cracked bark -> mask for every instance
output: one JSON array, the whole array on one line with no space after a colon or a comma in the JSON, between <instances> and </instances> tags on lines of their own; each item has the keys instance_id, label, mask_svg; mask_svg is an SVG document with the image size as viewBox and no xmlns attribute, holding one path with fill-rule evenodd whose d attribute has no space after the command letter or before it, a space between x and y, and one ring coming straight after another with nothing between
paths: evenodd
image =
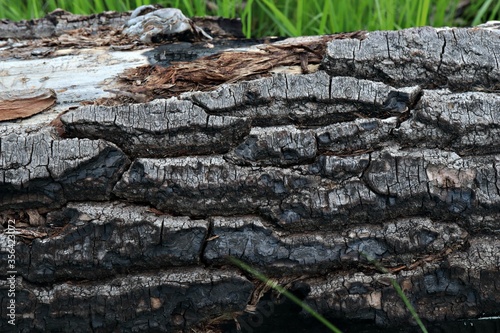
<instances>
[{"instance_id":1,"label":"cracked bark","mask_svg":"<svg viewBox=\"0 0 500 333\"><path fill-rule=\"evenodd\" d=\"M16 247L19 326L20 331L72 330L77 331L184 331L222 315L236 315L255 303L259 289L255 281L228 265L225 256L234 255L282 282L305 289L304 301L330 318L365 319L384 325L406 325L413 320L390 285L390 277L398 281L426 323L500 314L499 268L500 264L500 203L499 88L500 72L496 59L500 44L499 30L482 28L462 29L417 28L393 32L372 32L363 39L342 39L329 41L321 69L311 74L276 74L259 79L223 85L212 91L187 93L175 98L133 105L81 106L61 115L63 138L53 128L17 122L0 127L0 208L3 218L18 217L25 211L31 226L21 226ZM379 274L365 256L379 260L391 273ZM6 263L7 234L1 233L1 260ZM2 277L0 296L6 301L8 286ZM1 331L9 329L3 321Z\"/></svg>"}]
</instances>

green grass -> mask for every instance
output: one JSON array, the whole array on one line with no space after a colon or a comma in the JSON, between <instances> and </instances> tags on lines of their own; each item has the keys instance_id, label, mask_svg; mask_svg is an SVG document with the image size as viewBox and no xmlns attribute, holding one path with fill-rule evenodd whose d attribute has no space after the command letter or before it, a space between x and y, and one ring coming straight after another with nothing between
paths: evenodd
<instances>
[{"instance_id":1,"label":"green grass","mask_svg":"<svg viewBox=\"0 0 500 333\"><path fill-rule=\"evenodd\" d=\"M337 333L343 333L324 317L299 299L287 290L268 278L263 274L240 260L233 257L227 257L230 261L241 269L251 274L263 282L301 307L310 314L327 327L328 327L330 331ZM428 332L415 309L396 280L391 278L391 283L396 292L403 302L410 313L417 323L422 333L428 333ZM382 265L364 253L361 254L380 271L387 274L390 273Z\"/></svg>"},{"instance_id":2,"label":"green grass","mask_svg":"<svg viewBox=\"0 0 500 333\"><path fill-rule=\"evenodd\" d=\"M396 280L391 278L390 280L393 287L398 295L402 300L410 313L417 323L419 327L423 333L428 333L426 328L415 309L407 297L404 293L400 285ZM365 253L362 253L363 256L381 272L387 274L390 272L378 262Z\"/></svg>"},{"instance_id":3,"label":"green grass","mask_svg":"<svg viewBox=\"0 0 500 333\"><path fill-rule=\"evenodd\" d=\"M306 311L327 327L331 331L337 333L342 333L342 331L340 330L320 314L303 302L298 298L290 292L273 281L266 277L266 276L250 266L239 260L233 257L227 257L231 262L243 270L251 274L272 288L292 301L296 304L300 306Z\"/></svg>"},{"instance_id":4,"label":"green grass","mask_svg":"<svg viewBox=\"0 0 500 333\"><path fill-rule=\"evenodd\" d=\"M200 16L211 15L242 19L244 33L248 37L313 35L362 30L391 30L426 25L437 26L466 26L475 25L491 20L500 20L500 0L472 0L470 5L457 16L461 0L281 0L277 1L269 0L72 0L0 0L0 18L15 20L38 18L57 8L62 8L76 14L86 14L102 12L107 10L124 11L133 9L141 5L158 3L166 7L175 7L180 9L188 16Z\"/></svg>"},{"instance_id":5,"label":"green grass","mask_svg":"<svg viewBox=\"0 0 500 333\"><path fill-rule=\"evenodd\" d=\"M472 23L472 25L476 25L484 22L490 20L499 20L500 14L500 1L496 0L487 0L483 1L473 1L470 7L468 7L466 11L466 15L474 16Z\"/></svg>"},{"instance_id":6,"label":"green grass","mask_svg":"<svg viewBox=\"0 0 500 333\"><path fill-rule=\"evenodd\" d=\"M412 316L416 321L420 328L423 333L428 333L427 329L426 328L417 313L415 309L406 296L398 283L395 279L391 279L391 283L393 287L396 291L398 295L403 301L406 307L410 312Z\"/></svg>"}]
</instances>

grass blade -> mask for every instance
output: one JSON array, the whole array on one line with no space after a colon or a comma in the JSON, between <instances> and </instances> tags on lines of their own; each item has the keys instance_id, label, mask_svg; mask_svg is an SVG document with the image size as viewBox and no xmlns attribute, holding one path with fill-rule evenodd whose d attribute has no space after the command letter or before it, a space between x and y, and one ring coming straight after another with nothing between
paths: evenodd
<instances>
[{"instance_id":1,"label":"grass blade","mask_svg":"<svg viewBox=\"0 0 500 333\"><path fill-rule=\"evenodd\" d=\"M425 326L418 315L415 309L406 296L402 290L398 282L394 279L390 279L392 284L398 295L403 301L406 307L410 312L413 317L416 321L423 333L428 333L428 332Z\"/></svg>"},{"instance_id":2,"label":"grass blade","mask_svg":"<svg viewBox=\"0 0 500 333\"><path fill-rule=\"evenodd\" d=\"M390 280L392 285L410 313L417 323L423 333L428 333L427 329L421 320L418 314L413 306L401 288L399 284L395 279L391 278ZM362 257L363 256L381 272L387 274L391 273L367 253L361 252Z\"/></svg>"},{"instance_id":3,"label":"grass blade","mask_svg":"<svg viewBox=\"0 0 500 333\"><path fill-rule=\"evenodd\" d=\"M262 7L263 10L269 13L269 16L287 35L292 36L299 36L298 30L295 26L287 17L283 12L279 10L273 2L268 0L256 0L258 4Z\"/></svg>"},{"instance_id":4,"label":"grass blade","mask_svg":"<svg viewBox=\"0 0 500 333\"><path fill-rule=\"evenodd\" d=\"M243 32L246 38L251 38L252 34L252 10L253 0L248 0L248 1L245 5L242 15L242 18Z\"/></svg>"},{"instance_id":5,"label":"grass blade","mask_svg":"<svg viewBox=\"0 0 500 333\"><path fill-rule=\"evenodd\" d=\"M475 17L472 23L473 26L475 26L483 22L483 17L488 9L492 2L492 0L486 0L480 8Z\"/></svg>"},{"instance_id":6,"label":"grass blade","mask_svg":"<svg viewBox=\"0 0 500 333\"><path fill-rule=\"evenodd\" d=\"M282 294L295 303L300 306L306 311L327 327L333 332L338 333L343 333L325 318L299 299L294 295L284 288L269 279L264 275L258 271L239 260L233 257L228 257L231 262L240 268L251 274L260 280L268 285L275 290Z\"/></svg>"}]
</instances>

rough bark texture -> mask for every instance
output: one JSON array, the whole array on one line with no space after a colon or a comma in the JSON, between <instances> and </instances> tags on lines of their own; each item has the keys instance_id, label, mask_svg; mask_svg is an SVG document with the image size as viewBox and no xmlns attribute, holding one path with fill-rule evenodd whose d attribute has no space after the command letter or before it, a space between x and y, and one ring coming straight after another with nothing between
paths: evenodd
<instances>
[{"instance_id":1,"label":"rough bark texture","mask_svg":"<svg viewBox=\"0 0 500 333\"><path fill-rule=\"evenodd\" d=\"M201 108L189 102L173 100L160 100L145 104L130 105L127 109L122 106L115 107L93 106L82 108L75 112L67 113L60 118L68 135L75 136L96 138L103 138L118 145L128 154L134 157L141 156L153 157L195 155L205 155L215 153L225 153L241 141L250 132L251 122L245 118L225 116L212 116L208 114Z\"/></svg>"},{"instance_id":2,"label":"rough bark texture","mask_svg":"<svg viewBox=\"0 0 500 333\"><path fill-rule=\"evenodd\" d=\"M262 290L257 282L227 264L228 254L241 259L294 290L301 290L304 301L330 318L365 319L384 325L406 325L414 322L389 281L396 278L424 321L431 322L500 314L500 122L499 69L500 31L493 29L444 29L422 28L368 33L364 40L348 39L330 41L320 70L310 74L278 74L256 80L224 85L211 92L192 92L175 98L134 105L78 107L60 116L65 137L48 127L31 127L20 122L0 127L0 207L4 218L26 216L31 226L20 224L16 247L18 331L187 331L192 327L226 314L228 318L258 305ZM1 314L5 319L8 285L3 277L0 284ZM368 257L380 262L389 272L380 274ZM7 247L8 235L0 234L2 249ZM6 263L8 252L2 251L0 260ZM12 328L2 320L1 332Z\"/></svg>"}]
</instances>

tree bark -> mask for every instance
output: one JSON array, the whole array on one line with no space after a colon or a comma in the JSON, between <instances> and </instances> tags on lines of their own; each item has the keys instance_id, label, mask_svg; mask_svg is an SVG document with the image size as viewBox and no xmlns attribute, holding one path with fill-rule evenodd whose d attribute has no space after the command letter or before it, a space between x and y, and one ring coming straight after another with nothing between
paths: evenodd
<instances>
[{"instance_id":1,"label":"tree bark","mask_svg":"<svg viewBox=\"0 0 500 333\"><path fill-rule=\"evenodd\" d=\"M177 97L136 104L72 106L75 101L94 102L84 93L79 99L61 98L55 110L20 121L3 123L0 128L0 208L4 230L0 237L2 263L7 263L11 242L8 220L16 220L15 267L3 271L0 285L2 333L14 329L7 321L10 288L15 285L16 332L49 331L176 331L203 330L236 317L243 330L251 322L244 310L259 309L265 289L257 280L227 262L227 256L236 256L297 293L310 306L331 319L368 320L384 326L415 324L389 280L396 279L425 323L500 314L500 136L500 67L500 30L486 27L437 29L425 27L395 31L382 31L326 42L321 68L308 74L271 74L247 81L224 84L213 90L185 93ZM105 96L106 87L98 86L94 99ZM126 51L115 51L114 57L128 58ZM387 271L379 272L372 260L380 263ZM9 271L15 271L15 283L8 279ZM139 65L136 60L121 65L131 67Z\"/></svg>"}]
</instances>

